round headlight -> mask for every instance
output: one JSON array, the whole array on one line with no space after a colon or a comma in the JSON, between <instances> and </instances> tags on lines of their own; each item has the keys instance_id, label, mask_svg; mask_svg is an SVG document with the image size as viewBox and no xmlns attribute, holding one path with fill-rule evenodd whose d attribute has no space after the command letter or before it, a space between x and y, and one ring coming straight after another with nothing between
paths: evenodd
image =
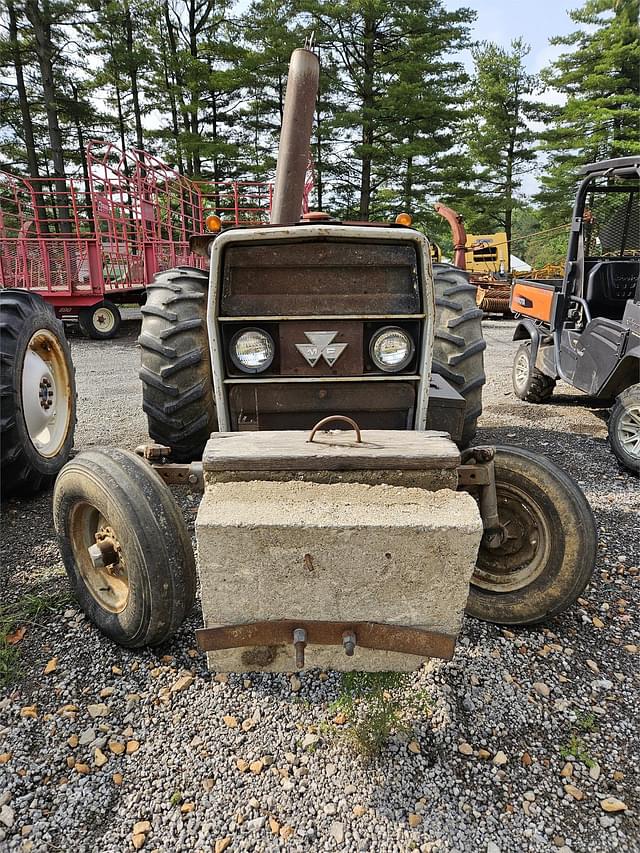
<instances>
[{"instance_id":1,"label":"round headlight","mask_svg":"<svg viewBox=\"0 0 640 853\"><path fill-rule=\"evenodd\" d=\"M230 354L233 362L241 371L249 373L257 373L265 371L273 361L275 349L272 337L266 332L260 329L245 329L235 334L230 345Z\"/></svg>"},{"instance_id":2,"label":"round headlight","mask_svg":"<svg viewBox=\"0 0 640 853\"><path fill-rule=\"evenodd\" d=\"M414 344L409 334L399 327L386 327L376 332L370 342L370 355L375 365L380 369L386 372L396 372L405 368L412 359L414 352Z\"/></svg>"}]
</instances>

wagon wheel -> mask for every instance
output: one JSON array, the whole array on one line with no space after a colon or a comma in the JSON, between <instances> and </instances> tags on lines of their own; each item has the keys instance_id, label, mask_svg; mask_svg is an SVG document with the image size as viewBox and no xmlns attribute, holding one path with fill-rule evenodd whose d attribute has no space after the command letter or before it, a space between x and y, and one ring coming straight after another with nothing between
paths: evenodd
<instances>
[{"instance_id":1,"label":"wagon wheel","mask_svg":"<svg viewBox=\"0 0 640 853\"><path fill-rule=\"evenodd\" d=\"M101 302L79 311L78 321L81 331L86 336L98 340L105 340L115 337L119 330L121 323L121 315L117 305L107 300Z\"/></svg>"}]
</instances>

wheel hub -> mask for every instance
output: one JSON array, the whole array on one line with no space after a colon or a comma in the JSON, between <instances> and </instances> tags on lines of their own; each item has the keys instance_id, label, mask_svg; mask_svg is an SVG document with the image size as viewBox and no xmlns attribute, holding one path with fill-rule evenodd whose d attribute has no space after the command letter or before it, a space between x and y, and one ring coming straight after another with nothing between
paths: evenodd
<instances>
[{"instance_id":1,"label":"wheel hub","mask_svg":"<svg viewBox=\"0 0 640 853\"><path fill-rule=\"evenodd\" d=\"M112 312L106 308L99 308L94 313L93 318L95 327L104 333L109 332L115 327L115 318Z\"/></svg>"},{"instance_id":2,"label":"wheel hub","mask_svg":"<svg viewBox=\"0 0 640 853\"><path fill-rule=\"evenodd\" d=\"M38 453L44 457L52 457L56 455L64 443L71 425L71 382L63 350L55 335L46 329L42 329L34 334L28 344L24 355L21 386L23 415L28 436Z\"/></svg>"},{"instance_id":3,"label":"wheel hub","mask_svg":"<svg viewBox=\"0 0 640 853\"><path fill-rule=\"evenodd\" d=\"M126 607L129 599L130 587L126 562L121 544L114 529L94 506L84 502L75 506L70 517L70 531L74 554L78 568L92 597L103 609L112 613L122 612Z\"/></svg>"},{"instance_id":4,"label":"wheel hub","mask_svg":"<svg viewBox=\"0 0 640 853\"><path fill-rule=\"evenodd\" d=\"M529 362L528 358L524 353L520 353L516 360L514 368L515 381L519 389L523 389L528 381L529 375Z\"/></svg>"},{"instance_id":5,"label":"wheel hub","mask_svg":"<svg viewBox=\"0 0 640 853\"><path fill-rule=\"evenodd\" d=\"M628 454L635 459L640 460L640 403L627 407L620 418L618 428L618 437L623 447Z\"/></svg>"},{"instance_id":6,"label":"wheel hub","mask_svg":"<svg viewBox=\"0 0 640 853\"><path fill-rule=\"evenodd\" d=\"M476 568L472 581L475 586L491 591L504 593L520 589L532 583L544 569L550 548L550 531L542 512L527 494L511 484L500 483L496 485L498 513L500 524L499 530L489 532L481 544Z\"/></svg>"}]
</instances>

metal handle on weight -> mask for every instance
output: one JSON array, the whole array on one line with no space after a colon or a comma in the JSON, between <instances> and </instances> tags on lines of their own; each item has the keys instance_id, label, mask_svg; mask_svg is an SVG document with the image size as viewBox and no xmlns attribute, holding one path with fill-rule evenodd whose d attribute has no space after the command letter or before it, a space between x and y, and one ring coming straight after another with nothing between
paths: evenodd
<instances>
[{"instance_id":1,"label":"metal handle on weight","mask_svg":"<svg viewBox=\"0 0 640 853\"><path fill-rule=\"evenodd\" d=\"M333 415L321 419L314 427L311 431L308 441L309 443L313 442L315 436L318 430L320 430L325 425L334 421L341 421L349 424L356 434L356 440L358 443L362 443L361 432L359 426L352 418L342 415Z\"/></svg>"}]
</instances>

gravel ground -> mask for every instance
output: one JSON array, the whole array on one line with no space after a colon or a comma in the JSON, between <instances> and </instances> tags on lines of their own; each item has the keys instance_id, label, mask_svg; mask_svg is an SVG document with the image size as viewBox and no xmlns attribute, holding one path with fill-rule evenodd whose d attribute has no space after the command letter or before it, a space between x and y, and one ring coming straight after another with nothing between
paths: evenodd
<instances>
[{"instance_id":1,"label":"gravel ground","mask_svg":"<svg viewBox=\"0 0 640 853\"><path fill-rule=\"evenodd\" d=\"M431 694L431 713L415 720L413 734L394 737L378 761L364 762L329 725L341 683L335 674L221 676L207 672L203 656L194 649L194 629L201 623L199 607L167 647L130 653L102 637L70 602L30 622L20 644L21 675L0 698L0 850L119 852L140 848L159 851L288 850L483 851L640 851L638 701L640 633L638 629L638 481L620 470L606 443L606 410L563 386L551 405L527 406L511 394L512 322L486 321L488 383L479 441L517 444L551 457L580 482L596 515L600 539L599 556L592 582L576 606L542 628L510 631L466 619L453 662L432 662L412 677L412 687ZM136 323L128 322L115 342L72 340L78 383L77 450L101 443L132 448L147 437L137 376ZM50 594L66 589L53 533L49 493L35 499L4 504L1 590L3 603L16 601L34 586ZM175 490L192 529L198 497ZM600 804L609 797L622 802L627 810L608 812ZM58 666L47 674L44 669L54 657Z\"/></svg>"}]
</instances>

